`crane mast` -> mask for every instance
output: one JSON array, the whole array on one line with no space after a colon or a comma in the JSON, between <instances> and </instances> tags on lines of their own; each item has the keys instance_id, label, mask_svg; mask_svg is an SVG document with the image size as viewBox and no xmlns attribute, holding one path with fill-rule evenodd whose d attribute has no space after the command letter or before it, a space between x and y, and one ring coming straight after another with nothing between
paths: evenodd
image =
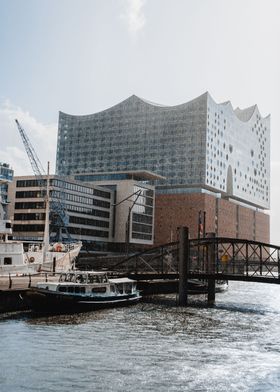
<instances>
[{"instance_id":1,"label":"crane mast","mask_svg":"<svg viewBox=\"0 0 280 392\"><path fill-rule=\"evenodd\" d=\"M49 204L50 210L52 224L58 229L55 237L53 241L62 241L62 228L65 231L68 241L71 241L71 238L67 228L69 221L69 219L65 210L65 207L61 200L61 198L65 193L61 187L59 193L54 191L54 196ZM46 189L45 181L43 177L45 173L43 166L40 161L25 131L16 118L15 121L19 131L21 137L35 176L37 178L41 191L41 196L44 197L47 203L49 202L49 194L45 194L50 190ZM47 178L47 189L49 186L49 178ZM46 212L48 214L48 208ZM57 200L53 200L54 198Z\"/></svg>"}]
</instances>

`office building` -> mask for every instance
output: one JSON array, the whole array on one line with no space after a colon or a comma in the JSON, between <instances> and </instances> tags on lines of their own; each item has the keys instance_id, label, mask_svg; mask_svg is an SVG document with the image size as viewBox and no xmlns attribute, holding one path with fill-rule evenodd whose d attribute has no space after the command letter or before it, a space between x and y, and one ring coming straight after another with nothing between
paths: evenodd
<instances>
[{"instance_id":1,"label":"office building","mask_svg":"<svg viewBox=\"0 0 280 392\"><path fill-rule=\"evenodd\" d=\"M112 190L115 192L115 224L117 227L115 231L115 242L122 243L127 241L126 236L129 236L129 243L151 245L154 243L154 222L155 208L154 204L155 198L155 190L154 186L148 184L149 181L153 181L164 178L149 171L119 171L121 172L96 173L78 174L74 176L75 179L96 186L103 186Z\"/></svg>"},{"instance_id":2,"label":"office building","mask_svg":"<svg viewBox=\"0 0 280 392\"><path fill-rule=\"evenodd\" d=\"M153 221L154 188L150 185L144 188L136 181L121 181L117 187L105 187L100 185L81 182L69 177L68 178L50 175L50 202L51 206L58 202L62 204L69 221L67 228L72 239L80 240L85 244L93 244L89 249L98 250L108 250L108 244L126 243L153 244ZM45 205L44 200L47 180L45 175L41 181L31 176L23 176L15 177L9 188L9 198L11 202L9 208L9 214L13 223L13 238L29 242L43 240L45 217ZM129 240L126 236L126 226L131 204L127 202L121 203L119 207L114 204L127 198L131 199L134 204L131 212ZM141 220L145 219L147 210L146 201L151 205L152 212L148 211L152 218L147 225L142 224ZM141 189L141 194L135 201L133 193ZM51 224L51 236L54 236L54 225ZM65 240L68 234L64 231L63 236Z\"/></svg>"}]
</instances>

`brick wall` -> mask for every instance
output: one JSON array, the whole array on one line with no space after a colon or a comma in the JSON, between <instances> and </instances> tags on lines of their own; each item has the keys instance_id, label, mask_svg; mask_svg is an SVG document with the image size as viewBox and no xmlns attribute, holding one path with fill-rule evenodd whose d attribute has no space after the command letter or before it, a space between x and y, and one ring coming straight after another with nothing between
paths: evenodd
<instances>
[{"instance_id":1,"label":"brick wall","mask_svg":"<svg viewBox=\"0 0 280 392\"><path fill-rule=\"evenodd\" d=\"M238 205L230 201L223 199L218 199L209 194L195 194L156 195L155 220L155 245L163 244L168 242L177 240L177 229L180 225L189 227L191 238L197 238L199 210L206 211L206 232L216 232L218 236L223 237L239 238L260 241L269 243L269 215L259 212L255 212L253 209Z\"/></svg>"},{"instance_id":2,"label":"brick wall","mask_svg":"<svg viewBox=\"0 0 280 392\"><path fill-rule=\"evenodd\" d=\"M269 231L270 223L270 216L267 214L262 213L257 211L255 214L256 218L256 241L262 241L260 242L270 243L270 229Z\"/></svg>"}]
</instances>

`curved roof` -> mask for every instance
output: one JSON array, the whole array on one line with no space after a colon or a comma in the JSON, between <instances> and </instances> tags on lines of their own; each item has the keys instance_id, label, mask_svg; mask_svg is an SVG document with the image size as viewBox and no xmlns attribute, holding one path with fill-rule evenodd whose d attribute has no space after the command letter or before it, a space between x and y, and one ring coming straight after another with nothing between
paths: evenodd
<instances>
[{"instance_id":1,"label":"curved roof","mask_svg":"<svg viewBox=\"0 0 280 392\"><path fill-rule=\"evenodd\" d=\"M115 108L122 106L128 103L134 103L138 101L145 105L158 108L160 110L166 110L179 109L190 105L196 102L210 99L217 105L230 106L237 119L243 122L248 122L257 111L261 118L267 118L270 116L262 117L256 104L247 108L241 109L238 107L234 110L230 101L226 101L221 103L217 103L207 91L201 95L187 102L181 104L173 105L165 105L153 102L137 96L136 95L132 95L124 100L108 108L101 111L90 114L82 115L74 115L59 111L64 116L76 118L85 117L91 118L99 114L108 112Z\"/></svg>"}]
</instances>

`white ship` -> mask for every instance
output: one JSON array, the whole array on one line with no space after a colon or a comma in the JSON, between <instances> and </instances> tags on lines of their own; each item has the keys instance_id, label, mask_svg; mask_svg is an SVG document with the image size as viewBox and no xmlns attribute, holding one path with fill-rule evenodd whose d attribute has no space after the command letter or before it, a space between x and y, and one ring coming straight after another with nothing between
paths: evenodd
<instances>
[{"instance_id":1,"label":"white ship","mask_svg":"<svg viewBox=\"0 0 280 392\"><path fill-rule=\"evenodd\" d=\"M68 271L73 267L75 260L79 253L82 246L82 242L69 243L65 244L61 243L49 244L49 205L48 190L47 188L46 207L46 215L44 239L44 243L37 243L29 246L28 250L24 251L23 242L8 239L12 234L11 221L6 219L6 202L3 201L0 194L0 276L7 275L12 275L35 274L39 272L49 272L53 271L58 272L63 272ZM0 185L9 182L0 176Z\"/></svg>"}]
</instances>

